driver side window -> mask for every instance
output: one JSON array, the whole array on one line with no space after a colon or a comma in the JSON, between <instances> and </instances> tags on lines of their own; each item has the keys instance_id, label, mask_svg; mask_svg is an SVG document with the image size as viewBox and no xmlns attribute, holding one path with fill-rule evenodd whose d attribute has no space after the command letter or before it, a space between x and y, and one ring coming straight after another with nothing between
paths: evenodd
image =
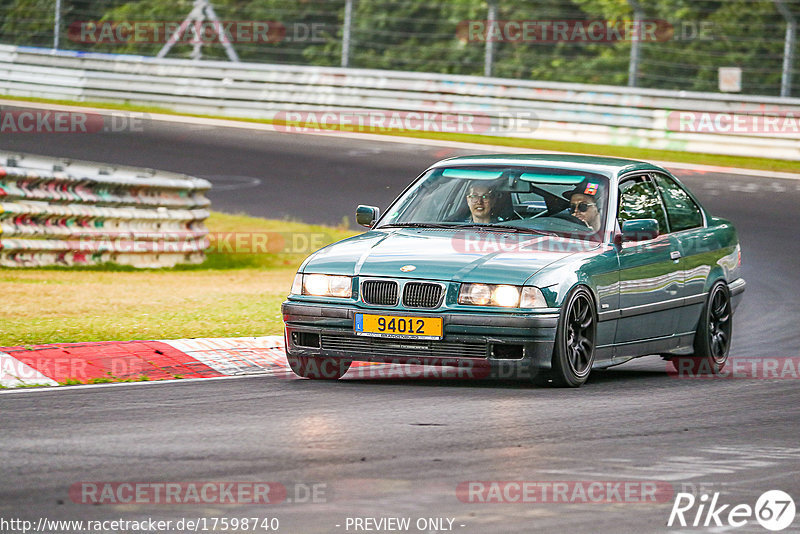
<instances>
[{"instance_id":1,"label":"driver side window","mask_svg":"<svg viewBox=\"0 0 800 534\"><path fill-rule=\"evenodd\" d=\"M659 233L669 233L664 211L658 194L649 179L645 175L626 180L620 184L619 193L619 202L618 219L620 223L627 220L638 219L654 219L659 223Z\"/></svg>"}]
</instances>

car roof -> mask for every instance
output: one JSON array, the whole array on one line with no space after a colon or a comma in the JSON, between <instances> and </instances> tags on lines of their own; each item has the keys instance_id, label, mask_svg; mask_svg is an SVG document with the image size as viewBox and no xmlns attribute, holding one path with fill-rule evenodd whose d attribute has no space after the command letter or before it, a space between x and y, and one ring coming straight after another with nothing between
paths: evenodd
<instances>
[{"instance_id":1,"label":"car roof","mask_svg":"<svg viewBox=\"0 0 800 534\"><path fill-rule=\"evenodd\" d=\"M621 158L598 156L566 154L489 154L483 155L460 156L443 160L433 164L430 168L458 165L507 165L526 166L531 165L554 168L582 170L598 173L611 177L634 171L641 171L652 170L665 171L661 168L646 162Z\"/></svg>"}]
</instances>

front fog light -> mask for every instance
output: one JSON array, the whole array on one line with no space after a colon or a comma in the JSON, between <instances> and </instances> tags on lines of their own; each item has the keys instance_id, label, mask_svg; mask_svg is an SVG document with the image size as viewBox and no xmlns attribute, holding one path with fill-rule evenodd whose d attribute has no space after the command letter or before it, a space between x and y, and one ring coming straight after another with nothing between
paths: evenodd
<instances>
[{"instance_id":1,"label":"front fog light","mask_svg":"<svg viewBox=\"0 0 800 534\"><path fill-rule=\"evenodd\" d=\"M536 287L524 287L522 290L522 294L520 302L520 307L525 308L542 308L547 307L546 301L540 289Z\"/></svg>"}]
</instances>

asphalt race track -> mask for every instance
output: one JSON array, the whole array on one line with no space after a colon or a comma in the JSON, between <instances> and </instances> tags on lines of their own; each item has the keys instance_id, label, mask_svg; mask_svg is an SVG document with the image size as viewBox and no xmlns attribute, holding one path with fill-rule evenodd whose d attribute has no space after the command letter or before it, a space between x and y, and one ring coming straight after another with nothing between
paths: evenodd
<instances>
[{"instance_id":1,"label":"asphalt race track","mask_svg":"<svg viewBox=\"0 0 800 534\"><path fill-rule=\"evenodd\" d=\"M730 505L719 517L724 522L737 503L754 507L760 494L777 488L800 500L800 372L797 368L800 271L800 241L791 233L800 227L800 181L675 171L713 213L732 219L740 232L747 289L735 323L732 358L795 358L793 379L692 380L671 378L660 358L646 358L595 374L580 390L537 389L517 382L442 379L352 378L335 383L268 377L0 393L0 518L71 520L238 518L279 518L281 533L382 532L575 532L579 533L714 532L768 532L751 517L743 527L666 527L675 495L644 501L587 502L574 494L565 502L464 503L456 488L471 481L568 481L576 483L615 481L667 484L672 491L719 496L717 505ZM120 134L3 134L0 149L159 168L208 178L215 184L209 196L216 210L334 224L351 217L357 203L384 206L429 163L465 151L408 144L146 122L143 132ZM124 504L91 505L72 502L69 487L83 481L146 482L279 482L288 489L287 500L272 505ZM409 530L379 529L354 519L411 518ZM307 489L317 484L317 502L309 502ZM698 511L697 505L684 514L690 525ZM443 525L420 522L430 518L443 518ZM785 532L800 531L799 517ZM0 524L0 532L18 532Z\"/></svg>"}]
</instances>

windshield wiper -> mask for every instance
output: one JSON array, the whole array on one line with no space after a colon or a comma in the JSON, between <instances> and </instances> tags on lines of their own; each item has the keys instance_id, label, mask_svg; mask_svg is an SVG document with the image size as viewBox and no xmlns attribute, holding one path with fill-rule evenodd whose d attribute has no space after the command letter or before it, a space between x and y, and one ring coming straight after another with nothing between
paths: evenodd
<instances>
[{"instance_id":1,"label":"windshield wiper","mask_svg":"<svg viewBox=\"0 0 800 534\"><path fill-rule=\"evenodd\" d=\"M496 224L464 223L451 223L447 224L439 223L418 223L411 222L407 223L398 223L386 224L377 229L390 228L434 228L457 229L477 229L484 230L507 231L515 233L528 233L551 236L559 236L554 232L508 225Z\"/></svg>"},{"instance_id":2,"label":"windshield wiper","mask_svg":"<svg viewBox=\"0 0 800 534\"><path fill-rule=\"evenodd\" d=\"M395 223L383 225L377 229L386 228L445 228L449 229L462 227L461 225L455 224L426 223L425 223Z\"/></svg>"},{"instance_id":3,"label":"windshield wiper","mask_svg":"<svg viewBox=\"0 0 800 534\"><path fill-rule=\"evenodd\" d=\"M491 230L493 229L501 231L511 231L515 233L531 233L552 236L556 236L559 234L552 232L529 228L508 225L496 224L464 224L457 227L460 228L478 228L484 230Z\"/></svg>"}]
</instances>

